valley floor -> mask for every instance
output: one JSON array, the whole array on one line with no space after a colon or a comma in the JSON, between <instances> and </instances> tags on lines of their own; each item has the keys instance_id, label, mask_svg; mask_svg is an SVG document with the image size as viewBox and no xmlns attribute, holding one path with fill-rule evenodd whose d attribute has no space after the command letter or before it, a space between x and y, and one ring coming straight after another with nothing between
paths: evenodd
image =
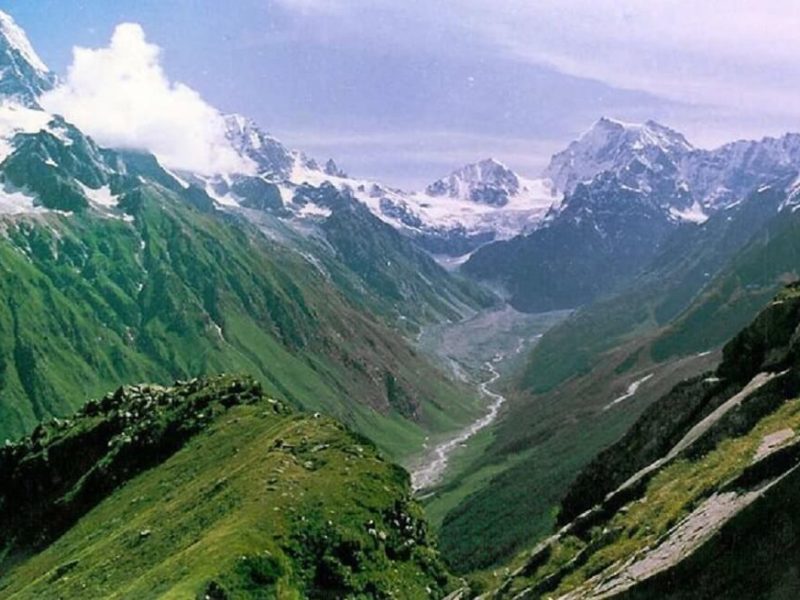
<instances>
[{"instance_id":1,"label":"valley floor","mask_svg":"<svg viewBox=\"0 0 800 600\"><path fill-rule=\"evenodd\" d=\"M545 331L567 316L569 311L534 314L521 313L508 306L501 309L480 312L470 318L459 322L433 326L425 329L418 338L418 346L441 362L455 377L474 384L488 404L485 412L466 427L435 440L427 439L423 452L409 460L406 465L411 473L414 489L429 501L440 492L438 488L457 479L460 468L474 456L479 455L487 439L491 438L493 426L502 415L502 407L506 398L497 388L503 377L510 374ZM460 489L448 489L448 495L456 494L460 498Z\"/></svg>"}]
</instances>

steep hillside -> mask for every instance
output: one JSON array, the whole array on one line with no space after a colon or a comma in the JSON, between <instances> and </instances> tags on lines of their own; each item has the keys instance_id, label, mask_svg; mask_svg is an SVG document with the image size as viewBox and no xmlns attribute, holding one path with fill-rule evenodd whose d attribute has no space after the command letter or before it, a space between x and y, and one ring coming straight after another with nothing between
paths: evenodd
<instances>
[{"instance_id":1,"label":"steep hillside","mask_svg":"<svg viewBox=\"0 0 800 600\"><path fill-rule=\"evenodd\" d=\"M704 598L718 597L789 598L799 585L790 550L798 545L796 516L791 508L797 501L797 467L800 457L797 434L800 423L800 373L797 367L797 333L800 322L800 288L794 285L781 292L756 319L724 347L722 362L714 372L680 385L653 405L619 443L610 447L585 469L562 504L563 529L517 561L512 574L489 596L493 597L636 598Z\"/></svg>"},{"instance_id":2,"label":"steep hillside","mask_svg":"<svg viewBox=\"0 0 800 600\"><path fill-rule=\"evenodd\" d=\"M6 275L0 284L0 322L6 334L0 344L0 437L15 437L49 416L69 414L88 395L96 395L109 386L138 379L161 380L239 369L257 375L272 393L300 405L338 415L351 424L380 436L383 446L398 454L422 437L424 429L448 427L471 410L460 391L426 363L401 338L347 296L306 257L267 238L244 220L218 212L203 190L184 187L147 155L129 155L102 149L68 124L56 121L57 135L48 130L15 134L13 151L0 166L5 185L24 190L32 204L1 216L0 254Z\"/></svg>"},{"instance_id":3,"label":"steep hillside","mask_svg":"<svg viewBox=\"0 0 800 600\"><path fill-rule=\"evenodd\" d=\"M243 211L247 218L255 222L271 236L279 229L291 228L297 235L278 234L288 247L310 254L336 284L350 296L373 304L372 309L393 324L416 334L422 326L444 321L456 321L478 310L499 303L499 299L473 282L446 271L413 241L376 217L348 191L341 191L329 183L323 183L318 187L303 185L294 190L291 205L301 211L314 207L312 216L297 224L296 219L281 219L280 209L269 208Z\"/></svg>"},{"instance_id":4,"label":"steep hillside","mask_svg":"<svg viewBox=\"0 0 800 600\"><path fill-rule=\"evenodd\" d=\"M793 193L786 190L792 179L785 179L755 191L738 204L711 216L706 222L697 227L688 225L678 229L665 243L663 248L644 269L644 273L616 293L576 311L571 318L549 332L532 353L522 376L521 387L542 393L575 376L588 373L606 351L636 336L646 337L648 333L670 325L704 292L718 286L716 276L752 242L754 254L765 244L754 241L756 237L767 242L771 238L770 230L795 219L786 201ZM693 331L697 336L695 344L679 351L657 353L660 359L673 355L707 351L722 343L752 318L768 298L779 288L783 271L777 269L766 285L757 284L753 276L761 276L754 272L748 275L751 280L741 282L743 287L754 285L765 288L766 294L735 322L724 318L707 321L724 330L721 336L705 337L705 329L696 323ZM774 259L792 264L792 254L787 254ZM772 259L762 255L765 265L772 264ZM650 353L646 348L639 353Z\"/></svg>"},{"instance_id":5,"label":"steep hillside","mask_svg":"<svg viewBox=\"0 0 800 600\"><path fill-rule=\"evenodd\" d=\"M561 210L548 224L527 235L486 246L476 251L462 267L465 274L500 285L505 291L511 304L520 311L541 312L580 306L626 282L651 260L658 251L660 244L676 227L655 200L642 192L628 187L614 175L603 174L588 184L580 184L565 201Z\"/></svg>"},{"instance_id":6,"label":"steep hillside","mask_svg":"<svg viewBox=\"0 0 800 600\"><path fill-rule=\"evenodd\" d=\"M699 351L719 345L750 320L760 307L772 297L780 285L800 279L800 243L797 238L800 227L800 215L795 211L800 192L796 187L782 193L779 188L771 193L781 201L779 214L758 231L709 284L657 339L653 345L653 355L659 359Z\"/></svg>"},{"instance_id":7,"label":"steep hillside","mask_svg":"<svg viewBox=\"0 0 800 600\"><path fill-rule=\"evenodd\" d=\"M227 376L176 383L173 387L129 386L87 404L77 415L39 426L31 437L0 449L0 595L4 598L118 598L141 597L188 598L442 598L452 584L428 538L419 507L410 498L408 476L402 469L384 461L371 443L332 420L317 415L292 413L283 403L267 397L253 380Z\"/></svg>"},{"instance_id":8,"label":"steep hillside","mask_svg":"<svg viewBox=\"0 0 800 600\"><path fill-rule=\"evenodd\" d=\"M481 479L481 487L448 513L440 533L443 548L456 569L471 569L496 564L533 537L546 535L555 525L555 511L570 482L596 453L618 440L647 406L681 380L711 367L719 347L758 312L800 263L793 249L795 214L792 209L795 193L785 180L756 191L737 205L714 214L702 225L679 230L639 279L616 295L580 310L545 334L534 348L517 382L507 392L513 399L498 426L496 436L482 458L463 475L466 479ZM518 497L533 497L527 504L514 501ZM582 493L593 499L590 485Z\"/></svg>"}]
</instances>

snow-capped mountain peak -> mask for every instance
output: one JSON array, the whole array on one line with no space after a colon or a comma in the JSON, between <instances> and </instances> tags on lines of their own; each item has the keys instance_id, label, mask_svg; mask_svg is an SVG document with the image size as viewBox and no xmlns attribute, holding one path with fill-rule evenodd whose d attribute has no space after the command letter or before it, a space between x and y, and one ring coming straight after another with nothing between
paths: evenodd
<instances>
[{"instance_id":1,"label":"snow-capped mountain peak","mask_svg":"<svg viewBox=\"0 0 800 600\"><path fill-rule=\"evenodd\" d=\"M637 149L642 149L646 147L657 147L667 152L686 152L691 151L693 147L682 134L653 120L648 120L643 123L629 123L603 116L592 127L582 135L578 142L602 140L605 144L628 144Z\"/></svg>"},{"instance_id":2,"label":"snow-capped mountain peak","mask_svg":"<svg viewBox=\"0 0 800 600\"><path fill-rule=\"evenodd\" d=\"M34 50L26 34L16 23L10 15L0 10L0 32L6 44L17 51L25 61L41 73L48 73L49 69Z\"/></svg>"},{"instance_id":3,"label":"snow-capped mountain peak","mask_svg":"<svg viewBox=\"0 0 800 600\"><path fill-rule=\"evenodd\" d=\"M631 124L603 116L589 129L563 151L554 155L544 174L553 181L556 188L565 193L571 193L579 183L589 181L602 172L612 171L617 173L644 168L657 172L673 168L694 149L682 134L651 120L641 124Z\"/></svg>"},{"instance_id":4,"label":"snow-capped mountain peak","mask_svg":"<svg viewBox=\"0 0 800 600\"><path fill-rule=\"evenodd\" d=\"M507 204L510 197L519 193L521 185L519 177L509 168L493 158L488 158L475 163L469 164L456 170L446 177L436 181L427 187L426 192L429 196L438 197L443 196L495 206L503 206Z\"/></svg>"},{"instance_id":5,"label":"snow-capped mountain peak","mask_svg":"<svg viewBox=\"0 0 800 600\"><path fill-rule=\"evenodd\" d=\"M33 48L25 33L7 13L0 11L0 96L16 101L30 107L38 107L37 99L43 92L52 88L55 82L55 78Z\"/></svg>"},{"instance_id":6,"label":"snow-capped mountain peak","mask_svg":"<svg viewBox=\"0 0 800 600\"><path fill-rule=\"evenodd\" d=\"M225 115L226 136L234 150L241 156L253 162L259 175L274 181L281 181L289 178L295 166L296 154L288 149L276 139L259 128L254 121L237 114Z\"/></svg>"}]
</instances>

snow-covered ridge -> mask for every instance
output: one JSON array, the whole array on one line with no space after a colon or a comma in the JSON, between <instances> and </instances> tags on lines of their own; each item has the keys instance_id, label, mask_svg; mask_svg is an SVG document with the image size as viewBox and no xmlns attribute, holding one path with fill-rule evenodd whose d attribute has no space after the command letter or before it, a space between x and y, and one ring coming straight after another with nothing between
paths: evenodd
<instances>
[{"instance_id":1,"label":"snow-covered ridge","mask_svg":"<svg viewBox=\"0 0 800 600\"><path fill-rule=\"evenodd\" d=\"M376 181L348 176L330 159L323 166L301 152L288 149L275 138L264 132L252 121L239 115L228 115L226 119L228 140L236 151L256 164L257 175L247 188L251 190L270 184L277 185L284 218L307 219L322 219L330 212L326 207L314 206L305 199L297 204L293 201L295 192L303 185L320 186L327 183L352 196L365 205L380 219L398 229L412 235L445 239L449 236L457 236L461 239L480 238L483 242L509 238L534 228L543 222L548 212L559 203L559 196L547 180L522 178L497 160L489 159L458 169L445 178L433 183L423 192L410 192L389 187ZM220 206L231 208L251 203L237 192L237 176L219 176L199 182Z\"/></svg>"},{"instance_id":2,"label":"snow-covered ridge","mask_svg":"<svg viewBox=\"0 0 800 600\"><path fill-rule=\"evenodd\" d=\"M26 61L41 74L49 73L49 69L35 51L24 31L19 27L10 15L0 10L0 33L12 48L18 51L25 61Z\"/></svg>"},{"instance_id":3,"label":"snow-covered ridge","mask_svg":"<svg viewBox=\"0 0 800 600\"><path fill-rule=\"evenodd\" d=\"M590 181L599 174L608 171L621 171L636 163L650 170L659 171L669 168L669 162L680 159L695 149L681 134L653 121L642 124L631 124L603 117L564 150L554 155L544 174L553 181L556 187L566 193L571 193L579 183Z\"/></svg>"},{"instance_id":4,"label":"snow-covered ridge","mask_svg":"<svg viewBox=\"0 0 800 600\"><path fill-rule=\"evenodd\" d=\"M621 189L636 191L661 206L667 216L675 221L702 223L713 213L731 208L760 186L791 175L800 170L800 134L787 134L779 138L767 137L757 141L739 140L712 150L696 148L681 134L654 121L632 124L602 117L586 132L561 152L554 155L544 174L554 182L555 187L569 195L581 184L590 184L612 173Z\"/></svg>"},{"instance_id":5,"label":"snow-covered ridge","mask_svg":"<svg viewBox=\"0 0 800 600\"><path fill-rule=\"evenodd\" d=\"M400 229L420 233L458 229L474 234L494 232L495 239L506 239L540 223L556 201L549 183L544 180L530 180L519 178L519 189L500 206L472 200L469 194L442 197L425 192L406 192L384 186L374 181L331 176L316 170L296 168L293 173L292 183L316 185L328 182L340 189L349 191L382 220Z\"/></svg>"},{"instance_id":6,"label":"snow-covered ridge","mask_svg":"<svg viewBox=\"0 0 800 600\"><path fill-rule=\"evenodd\" d=\"M424 191L411 192L389 187L377 181L346 176L331 162L324 167L300 152L290 150L246 119L235 117L230 120L233 147L257 163L260 177L279 186L284 205L295 217L318 216L325 213L302 204L292 205L294 190L305 184L317 186L327 182L353 195L383 221L423 241L433 253L462 257L484 243L506 239L543 227L561 215L578 184L597 184L640 194L643 202L657 205L666 220L702 224L713 213L735 205L756 186L788 169L800 167L800 136L732 143L711 151L694 148L682 134L651 120L637 125L603 117L554 157L540 178L522 178L500 162L490 158L469 164L430 184ZM234 207L238 202L234 193L218 197L219 203ZM305 207L301 214L297 206Z\"/></svg>"}]
</instances>

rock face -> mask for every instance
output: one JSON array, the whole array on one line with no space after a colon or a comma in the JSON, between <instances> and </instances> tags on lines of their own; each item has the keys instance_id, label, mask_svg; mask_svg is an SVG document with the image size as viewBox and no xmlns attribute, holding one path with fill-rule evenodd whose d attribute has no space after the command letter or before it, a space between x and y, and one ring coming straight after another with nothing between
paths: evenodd
<instances>
[{"instance_id":1,"label":"rock face","mask_svg":"<svg viewBox=\"0 0 800 600\"><path fill-rule=\"evenodd\" d=\"M681 384L650 407L619 442L601 453L580 475L562 503L559 532L534 550L526 561L490 597L633 598L791 597L800 584L789 549L800 548L796 510L800 470L800 370L797 365L800 349L796 333L800 327L800 285L791 285L781 292L761 314L724 347L722 364L714 372Z\"/></svg>"},{"instance_id":2,"label":"rock face","mask_svg":"<svg viewBox=\"0 0 800 600\"><path fill-rule=\"evenodd\" d=\"M343 178L347 178L347 174L341 169L337 165L331 157L325 164L323 169L326 174L334 177Z\"/></svg>"}]
</instances>

